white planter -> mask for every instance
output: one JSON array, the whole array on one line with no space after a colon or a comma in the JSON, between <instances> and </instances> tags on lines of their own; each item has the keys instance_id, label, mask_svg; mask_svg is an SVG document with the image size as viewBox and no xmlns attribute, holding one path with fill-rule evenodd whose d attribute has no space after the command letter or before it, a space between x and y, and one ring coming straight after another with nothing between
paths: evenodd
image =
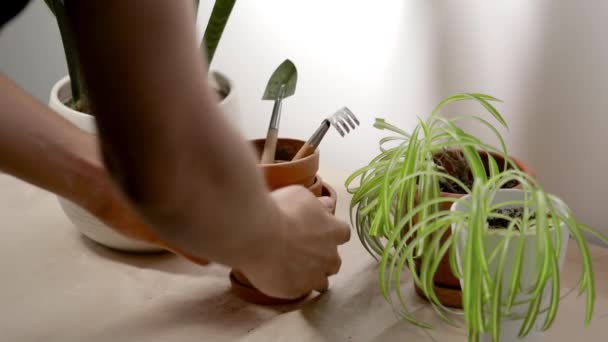
<instances>
[{"instance_id":1,"label":"white planter","mask_svg":"<svg viewBox=\"0 0 608 342\"><path fill-rule=\"evenodd\" d=\"M523 322L523 316L528 309L528 305L515 305L511 311L519 318L501 318L500 342L539 342L544 341L544 334L539 330L534 330L525 338L521 340L517 337ZM528 233L525 238L524 259L532 261L523 263L521 279L521 284L524 289L532 287L540 270L535 263L536 243L536 234ZM556 229L551 231L553 244L560 238L562 242L558 264L561 273L564 264L569 236L569 229L562 223L561 230L561 236L557 236ZM503 289L507 289L510 283L513 264L509 262L515 258L516 252L516 244L512 243L507 253L503 274ZM522 200L524 196L524 191L515 189L505 189L499 191L493 200L493 204L516 200ZM487 234L485 243L488 251L492 251L504 238L507 230L490 230ZM458 237L456 254L458 266L462 270L461 258L467 239L467 230L462 230ZM547 285L543 294L543 303L548 303L551 292L551 284ZM450 210L457 211L468 211L467 207L460 203L455 203ZM491 334L483 334L480 339L481 342L492 342ZM491 275L496 273L497 261L489 265ZM544 322L545 314L539 314L537 321L538 326ZM554 203L557 209L565 213L564 208ZM521 294L517 296L515 301L524 299ZM469 195L462 198L467 201ZM503 291L505 300L507 291ZM541 308L541 312L546 308Z\"/></svg>"},{"instance_id":2,"label":"white planter","mask_svg":"<svg viewBox=\"0 0 608 342\"><path fill-rule=\"evenodd\" d=\"M107 247L123 251L141 253L162 251L163 249L157 246L126 237L108 227L86 211L68 200L58 196L59 202L64 212L70 220L82 234L94 241ZM90 133L96 134L96 127L94 117L84 113L73 110L65 105L71 98L71 91L68 75L57 82L53 87L50 94L49 107L81 129ZM221 87L228 95L219 103L220 107L233 123L239 123L239 111L237 94L228 78L219 73L215 73L215 79L210 78L210 84L215 88Z\"/></svg>"}]
</instances>

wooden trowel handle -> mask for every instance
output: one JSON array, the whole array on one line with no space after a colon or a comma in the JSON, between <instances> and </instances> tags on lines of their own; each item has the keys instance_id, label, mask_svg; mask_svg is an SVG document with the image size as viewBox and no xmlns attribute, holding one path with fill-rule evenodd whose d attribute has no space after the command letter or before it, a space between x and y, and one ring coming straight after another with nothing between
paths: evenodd
<instances>
[{"instance_id":1,"label":"wooden trowel handle","mask_svg":"<svg viewBox=\"0 0 608 342\"><path fill-rule=\"evenodd\" d=\"M265 142L263 151L261 159L261 164L270 164L274 163L275 156L278 137L278 130L273 128L269 128Z\"/></svg>"}]
</instances>

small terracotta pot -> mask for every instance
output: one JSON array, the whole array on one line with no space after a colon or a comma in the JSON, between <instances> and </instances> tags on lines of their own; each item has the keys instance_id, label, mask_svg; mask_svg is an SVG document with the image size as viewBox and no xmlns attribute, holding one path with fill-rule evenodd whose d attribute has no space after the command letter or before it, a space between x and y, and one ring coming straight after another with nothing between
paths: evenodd
<instances>
[{"instance_id":1,"label":"small terracotta pot","mask_svg":"<svg viewBox=\"0 0 608 342\"><path fill-rule=\"evenodd\" d=\"M434 288L438 298L443 305L455 308L462 308L462 294L459 279L453 275L449 262L449 255L446 255L441 261L433 280L434 284ZM521 171L531 176L534 176L533 171L525 164L520 160L516 158L510 157ZM504 159L499 153L489 152L496 161L499 166L503 165ZM440 196L444 197L461 198L466 194L459 194L442 192ZM487 171L488 168L487 161L487 156L488 152L484 151L478 151L485 165ZM439 205L441 210L450 210L451 203L443 203ZM442 238L442 243L451 236L451 230L448 230ZM421 289L416 286L416 293L422 297L427 299ZM419 259L416 263L418 269L421 262ZM514 188L522 188L519 185ZM452 170L446 170L449 172Z\"/></svg>"},{"instance_id":2,"label":"small terracotta pot","mask_svg":"<svg viewBox=\"0 0 608 342\"><path fill-rule=\"evenodd\" d=\"M296 302L307 298L311 292L309 292L295 299L285 299L268 296L256 289L242 273L237 270L232 270L230 273L231 289L236 295L247 302L263 305L278 305ZM332 187L325 183L322 183L321 192L320 196L328 196L337 201L337 193ZM335 214L335 207L332 213Z\"/></svg>"},{"instance_id":3,"label":"small terracotta pot","mask_svg":"<svg viewBox=\"0 0 608 342\"><path fill-rule=\"evenodd\" d=\"M314 182L310 187L309 185L308 190L312 192L316 197L320 197L322 194L323 186L323 182L321 177L317 175L315 178Z\"/></svg>"},{"instance_id":4,"label":"small terracotta pot","mask_svg":"<svg viewBox=\"0 0 608 342\"><path fill-rule=\"evenodd\" d=\"M293 162L291 160L304 143L304 141L294 139L280 138L277 143L277 148L275 156L275 163L271 164L258 164L265 178L267 185L270 190L275 190L286 186L295 185L301 185L307 187L314 195L318 197L322 195L331 196L336 199L336 192L328 185L323 183L321 177L316 174L319 167L319 155L318 151L309 156ZM232 270L230 274L230 278L232 290L235 294L244 300L250 302L263 305L273 305L291 303L306 298L310 293L305 294L299 298L289 300L271 297L267 296L256 289L240 271L236 270ZM265 139L259 139L251 141L257 153L258 159L260 158L264 147Z\"/></svg>"},{"instance_id":5,"label":"small terracotta pot","mask_svg":"<svg viewBox=\"0 0 608 342\"><path fill-rule=\"evenodd\" d=\"M316 174L319 168L319 154L318 150L309 156L292 162L291 160L300 148L305 142L301 140L282 138L278 138L277 147L275 158L276 162L272 164L259 164L259 167L263 173L268 187L272 190L291 185L301 185L307 187L311 187L314 183ZM265 141L265 139L258 139L251 141L258 155L258 161L261 156Z\"/></svg>"}]
</instances>

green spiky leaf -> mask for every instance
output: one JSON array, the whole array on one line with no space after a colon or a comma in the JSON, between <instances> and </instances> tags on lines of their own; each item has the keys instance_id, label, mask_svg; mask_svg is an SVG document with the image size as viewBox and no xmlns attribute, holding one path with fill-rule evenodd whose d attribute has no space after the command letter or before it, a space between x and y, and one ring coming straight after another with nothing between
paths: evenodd
<instances>
[{"instance_id":1,"label":"green spiky leaf","mask_svg":"<svg viewBox=\"0 0 608 342\"><path fill-rule=\"evenodd\" d=\"M429 324L417 318L404 299L401 283L403 268L411 268L411 279L424 293L440 318L449 322L448 309L439 302L432 281L441 259L448 256L450 267L463 285L464 315L469 341L477 341L483 333L488 333L496 339L500 334L500 321L515 308L526 307L520 328L521 337L526 335L537 325L541 313L547 313L541 327L546 330L553 324L559 307L560 266L559 261L562 251L562 231L567 230L579 247L582 263L580 292L586 294L585 322L589 323L594 312L595 290L592 260L583 233L588 232L608 244L608 238L594 229L580 224L560 198L546 193L535 179L521 171L508 154L507 146L497 127L508 127L504 117L492 103L501 101L492 96L478 93L464 93L447 97L438 104L428 118L420 121L409 133L382 119L377 119L374 125L378 130L387 130L391 135L380 139L380 153L365 166L353 173L346 181L347 190L354 195L351 200L351 219L361 242L368 252L380 262L379 273L381 293L403 319L417 326L428 328ZM472 101L481 105L490 120L474 115L445 118L439 114L452 102ZM467 132L456 124L462 120L472 120L482 123L499 141L500 146L494 146ZM502 241L490 249L487 238L491 235L487 223L489 218L501 218L510 223ZM523 199L494 203L494 199L504 186L514 182L520 186ZM493 211L503 206L522 206L524 217L515 219ZM467 201L443 194L440 190L447 185L470 196ZM463 212L449 211L449 204L456 202L467 209ZM450 226L452 237L443 236ZM536 267L531 278L529 267ZM486 152L493 152L492 156L483 157ZM499 122L496 128L489 120ZM535 251L529 254L530 245ZM533 242L527 242L532 235Z\"/></svg>"},{"instance_id":2,"label":"green spiky leaf","mask_svg":"<svg viewBox=\"0 0 608 342\"><path fill-rule=\"evenodd\" d=\"M208 23L203 36L203 46L205 49L208 65L212 63L216 51L235 4L236 0L216 0ZM194 3L198 8L198 1Z\"/></svg>"}]
</instances>

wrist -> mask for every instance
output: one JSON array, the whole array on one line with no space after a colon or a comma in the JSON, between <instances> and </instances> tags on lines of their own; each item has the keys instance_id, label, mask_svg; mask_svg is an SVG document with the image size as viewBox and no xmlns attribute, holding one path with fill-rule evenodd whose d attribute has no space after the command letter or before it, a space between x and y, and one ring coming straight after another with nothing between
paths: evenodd
<instances>
[{"instance_id":1,"label":"wrist","mask_svg":"<svg viewBox=\"0 0 608 342\"><path fill-rule=\"evenodd\" d=\"M262 211L265 214L259 219L255 225L251 225L249 231L250 237L241 240L243 244L242 253L238 253L239 259L235 261L235 265L230 265L242 271L246 274L252 270L259 270L260 267L265 267L284 254L281 250L284 248L284 242L287 236L288 219L275 202L271 195L268 201L267 209Z\"/></svg>"}]
</instances>

